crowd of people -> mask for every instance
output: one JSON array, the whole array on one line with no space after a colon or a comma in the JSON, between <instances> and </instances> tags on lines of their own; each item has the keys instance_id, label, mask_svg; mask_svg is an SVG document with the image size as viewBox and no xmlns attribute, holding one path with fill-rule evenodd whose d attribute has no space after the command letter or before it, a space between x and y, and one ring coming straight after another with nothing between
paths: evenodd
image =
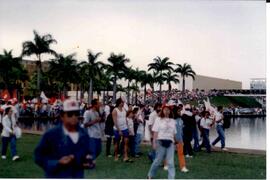
<instances>
[{"instance_id":1,"label":"crowd of people","mask_svg":"<svg viewBox=\"0 0 270 180\"><path fill-rule=\"evenodd\" d=\"M57 126L48 130L43 136L39 144L35 150L35 162L45 170L46 177L57 178L63 177L70 178L83 178L83 168L99 168L96 160L102 152L102 142L104 137L106 137L106 143L105 150L107 158L114 157L114 161L119 161L120 157L127 163L131 163L138 158L143 155L140 147L143 140L148 140L151 144L152 150L146 154L152 164L147 175L148 178L154 178L159 166L163 164L164 170L168 170L168 179L175 178L174 154L176 149L179 162L179 170L184 173L189 171L185 162L185 158L192 158L195 152L201 151L204 147L207 153L211 153L211 148L221 141L221 150L226 151L225 142L225 128L227 128L226 121L223 115L223 107L212 108L208 103L203 107L193 107L188 104L183 104L172 100L162 104L157 102L154 107L141 104L137 106L127 105L125 99L119 98L114 106L110 103L104 105L97 99L92 100L91 105L84 108L75 100L68 99L63 102L58 102L50 108L54 109L58 106L60 122ZM8 143L11 143L11 152L13 160L16 161L19 157L16 150L16 140L18 137L16 134L17 120L20 115L20 107L15 99L1 104L3 118L0 118L2 123L2 159L6 159L6 154ZM217 133L217 138L211 143L209 137L209 130L215 125ZM83 120L78 119L82 114Z\"/></svg>"}]
</instances>

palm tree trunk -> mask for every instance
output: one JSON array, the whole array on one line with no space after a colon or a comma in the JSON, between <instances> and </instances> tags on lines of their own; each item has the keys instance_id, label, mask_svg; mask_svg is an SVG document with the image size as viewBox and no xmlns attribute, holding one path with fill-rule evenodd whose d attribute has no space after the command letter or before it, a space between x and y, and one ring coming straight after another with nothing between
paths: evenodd
<instances>
[{"instance_id":1,"label":"palm tree trunk","mask_svg":"<svg viewBox=\"0 0 270 180\"><path fill-rule=\"evenodd\" d=\"M84 99L84 89L82 84L80 86L80 90L81 91L80 94L81 92L80 97L81 100Z\"/></svg>"},{"instance_id":2,"label":"palm tree trunk","mask_svg":"<svg viewBox=\"0 0 270 180\"><path fill-rule=\"evenodd\" d=\"M64 89L63 90L64 94L64 98L68 97L67 96L66 84L65 86L64 84Z\"/></svg>"},{"instance_id":3,"label":"palm tree trunk","mask_svg":"<svg viewBox=\"0 0 270 180\"><path fill-rule=\"evenodd\" d=\"M171 91L171 87L172 89L171 84L172 83L168 83L168 88L170 94Z\"/></svg>"},{"instance_id":4,"label":"palm tree trunk","mask_svg":"<svg viewBox=\"0 0 270 180\"><path fill-rule=\"evenodd\" d=\"M109 88L107 88L106 97L106 102L108 105L109 101Z\"/></svg>"},{"instance_id":5,"label":"palm tree trunk","mask_svg":"<svg viewBox=\"0 0 270 180\"><path fill-rule=\"evenodd\" d=\"M78 93L79 89L78 85L76 85L76 99L78 102L78 97L79 91Z\"/></svg>"},{"instance_id":6,"label":"palm tree trunk","mask_svg":"<svg viewBox=\"0 0 270 180\"><path fill-rule=\"evenodd\" d=\"M117 78L115 74L113 82L113 104L117 103L116 102L116 97L117 85L117 81L116 83Z\"/></svg>"},{"instance_id":7,"label":"palm tree trunk","mask_svg":"<svg viewBox=\"0 0 270 180\"><path fill-rule=\"evenodd\" d=\"M103 105L105 105L105 87L103 90Z\"/></svg>"},{"instance_id":8,"label":"palm tree trunk","mask_svg":"<svg viewBox=\"0 0 270 180\"><path fill-rule=\"evenodd\" d=\"M183 77L182 86L182 93L184 93L185 89L185 77Z\"/></svg>"},{"instance_id":9,"label":"palm tree trunk","mask_svg":"<svg viewBox=\"0 0 270 180\"><path fill-rule=\"evenodd\" d=\"M37 55L38 59L37 66L37 90L39 94L40 88L40 68L41 60L40 55Z\"/></svg>"},{"instance_id":10,"label":"palm tree trunk","mask_svg":"<svg viewBox=\"0 0 270 180\"><path fill-rule=\"evenodd\" d=\"M132 93L132 106L134 103L134 90Z\"/></svg>"},{"instance_id":11,"label":"palm tree trunk","mask_svg":"<svg viewBox=\"0 0 270 180\"><path fill-rule=\"evenodd\" d=\"M162 101L162 83L160 83L160 97L159 98L161 103Z\"/></svg>"},{"instance_id":12,"label":"palm tree trunk","mask_svg":"<svg viewBox=\"0 0 270 180\"><path fill-rule=\"evenodd\" d=\"M128 79L128 85L127 98L127 104L130 104L130 81Z\"/></svg>"},{"instance_id":13,"label":"palm tree trunk","mask_svg":"<svg viewBox=\"0 0 270 180\"><path fill-rule=\"evenodd\" d=\"M137 105L138 92L136 90L135 95L135 104ZM138 86L136 81L136 89L138 89Z\"/></svg>"},{"instance_id":14,"label":"palm tree trunk","mask_svg":"<svg viewBox=\"0 0 270 180\"><path fill-rule=\"evenodd\" d=\"M88 97L88 104L90 104L93 98L93 81L91 77L89 83Z\"/></svg>"},{"instance_id":15,"label":"palm tree trunk","mask_svg":"<svg viewBox=\"0 0 270 180\"><path fill-rule=\"evenodd\" d=\"M160 102L162 102L162 83L160 83ZM161 79L162 77L162 71L160 73L161 75Z\"/></svg>"},{"instance_id":16,"label":"palm tree trunk","mask_svg":"<svg viewBox=\"0 0 270 180\"><path fill-rule=\"evenodd\" d=\"M146 104L146 84L144 87L144 104Z\"/></svg>"}]
</instances>

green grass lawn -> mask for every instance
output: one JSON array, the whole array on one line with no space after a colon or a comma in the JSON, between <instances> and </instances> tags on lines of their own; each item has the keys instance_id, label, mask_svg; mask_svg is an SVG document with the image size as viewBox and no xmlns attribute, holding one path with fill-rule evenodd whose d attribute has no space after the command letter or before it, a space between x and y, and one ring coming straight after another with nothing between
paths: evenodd
<instances>
[{"instance_id":1,"label":"green grass lawn","mask_svg":"<svg viewBox=\"0 0 270 180\"><path fill-rule=\"evenodd\" d=\"M232 97L219 96L215 97L212 97L210 100L210 102L217 106L222 105L220 106L228 107L232 105L237 106L250 108L253 107L261 107L261 105L252 97Z\"/></svg>"},{"instance_id":2,"label":"green grass lawn","mask_svg":"<svg viewBox=\"0 0 270 180\"><path fill-rule=\"evenodd\" d=\"M250 155L227 153L216 153L208 154L204 152L201 152L196 154L193 159L187 159L187 168L191 171L185 175L178 170L178 164L176 160L176 178L179 179L184 178L203 179L208 178L215 179L220 178L225 179L229 178L232 179L239 178L243 179L252 178L250 179L266 178L266 157L263 155ZM33 162L33 151L41 136L29 135L24 135L23 138L18 141L17 146L20 157L21 155L21 160L17 162L12 162L9 154L7 160L0 160L0 178L44 178L43 171ZM106 158L102 152L97 161L97 168L94 170L86 170L86 178L145 178L149 169L151 164L145 155L136 159L134 163L114 162L112 158ZM167 173L160 168L156 177L157 178L167 178ZM143 153L146 154L149 148L148 146L143 146Z\"/></svg>"}]
</instances>

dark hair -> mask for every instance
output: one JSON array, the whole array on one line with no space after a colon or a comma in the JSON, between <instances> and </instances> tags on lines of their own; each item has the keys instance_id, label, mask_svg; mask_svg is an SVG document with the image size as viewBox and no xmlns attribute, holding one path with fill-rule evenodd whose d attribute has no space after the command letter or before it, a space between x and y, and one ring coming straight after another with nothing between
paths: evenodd
<instances>
[{"instance_id":1,"label":"dark hair","mask_svg":"<svg viewBox=\"0 0 270 180\"><path fill-rule=\"evenodd\" d=\"M156 103L154 106L154 110L157 110L157 108L162 106L162 104L160 103Z\"/></svg>"},{"instance_id":2,"label":"dark hair","mask_svg":"<svg viewBox=\"0 0 270 180\"><path fill-rule=\"evenodd\" d=\"M117 107L124 101L120 98L119 97L116 101L116 103L115 107Z\"/></svg>"},{"instance_id":3,"label":"dark hair","mask_svg":"<svg viewBox=\"0 0 270 180\"><path fill-rule=\"evenodd\" d=\"M173 113L171 109L169 108L171 107L165 106L164 106L161 111L159 116L162 118L166 117L165 116L163 112L164 109L167 108L170 110L169 118L173 118Z\"/></svg>"},{"instance_id":4,"label":"dark hair","mask_svg":"<svg viewBox=\"0 0 270 180\"><path fill-rule=\"evenodd\" d=\"M11 107L7 107L5 110L5 114L8 114L11 109Z\"/></svg>"},{"instance_id":5,"label":"dark hair","mask_svg":"<svg viewBox=\"0 0 270 180\"><path fill-rule=\"evenodd\" d=\"M128 110L130 111L127 111L126 116L127 117L132 113L134 112L132 110Z\"/></svg>"},{"instance_id":6,"label":"dark hair","mask_svg":"<svg viewBox=\"0 0 270 180\"><path fill-rule=\"evenodd\" d=\"M139 104L140 109L141 108L144 108L146 106L143 104Z\"/></svg>"},{"instance_id":7,"label":"dark hair","mask_svg":"<svg viewBox=\"0 0 270 180\"><path fill-rule=\"evenodd\" d=\"M132 112L135 114L136 113L140 110L139 109L138 107L135 107Z\"/></svg>"},{"instance_id":8,"label":"dark hair","mask_svg":"<svg viewBox=\"0 0 270 180\"><path fill-rule=\"evenodd\" d=\"M93 106L98 104L98 99L93 99L91 102L92 107Z\"/></svg>"},{"instance_id":9,"label":"dark hair","mask_svg":"<svg viewBox=\"0 0 270 180\"><path fill-rule=\"evenodd\" d=\"M173 111L174 118L176 119L180 117L179 113L178 115L178 110L180 110L182 109L178 106L174 106L172 111Z\"/></svg>"},{"instance_id":10,"label":"dark hair","mask_svg":"<svg viewBox=\"0 0 270 180\"><path fill-rule=\"evenodd\" d=\"M210 112L208 111L204 111L203 117L207 116L205 115L208 114L210 115Z\"/></svg>"},{"instance_id":11,"label":"dark hair","mask_svg":"<svg viewBox=\"0 0 270 180\"><path fill-rule=\"evenodd\" d=\"M223 106L218 106L217 109L219 111L223 109Z\"/></svg>"},{"instance_id":12,"label":"dark hair","mask_svg":"<svg viewBox=\"0 0 270 180\"><path fill-rule=\"evenodd\" d=\"M113 112L114 108L113 106L110 106L110 114Z\"/></svg>"}]
</instances>

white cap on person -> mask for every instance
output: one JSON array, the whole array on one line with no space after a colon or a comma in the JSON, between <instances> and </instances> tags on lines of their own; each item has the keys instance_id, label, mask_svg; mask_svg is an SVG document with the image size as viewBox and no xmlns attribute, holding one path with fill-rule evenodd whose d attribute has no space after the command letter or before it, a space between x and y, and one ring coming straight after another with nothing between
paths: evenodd
<instances>
[{"instance_id":1,"label":"white cap on person","mask_svg":"<svg viewBox=\"0 0 270 180\"><path fill-rule=\"evenodd\" d=\"M63 110L64 112L73 111L78 111L80 110L79 105L79 104L76 100L68 99L64 101L63 104Z\"/></svg>"}]
</instances>

